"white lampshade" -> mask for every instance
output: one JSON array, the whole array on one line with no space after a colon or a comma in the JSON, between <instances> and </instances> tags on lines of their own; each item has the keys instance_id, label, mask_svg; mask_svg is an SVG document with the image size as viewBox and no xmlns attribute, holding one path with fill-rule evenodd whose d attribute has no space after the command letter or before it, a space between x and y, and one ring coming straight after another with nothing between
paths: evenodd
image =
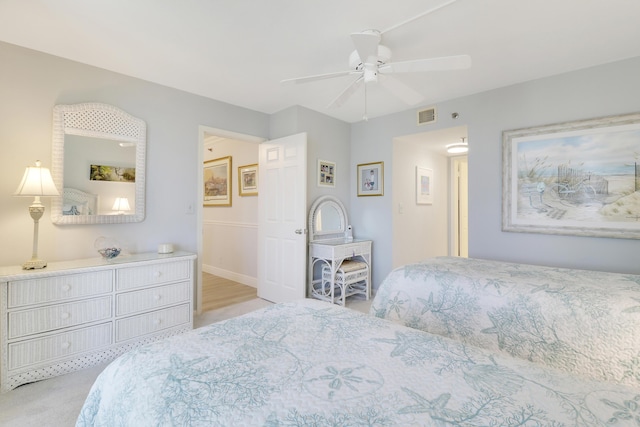
<instances>
[{"instance_id":1,"label":"white lampshade","mask_svg":"<svg viewBox=\"0 0 640 427\"><path fill-rule=\"evenodd\" d=\"M112 210L121 212L123 211L127 211L131 210L128 200L128 198L124 197L119 197L117 198L116 198L112 208Z\"/></svg>"},{"instance_id":2,"label":"white lampshade","mask_svg":"<svg viewBox=\"0 0 640 427\"><path fill-rule=\"evenodd\" d=\"M40 218L44 215L45 208L40 199L41 196L59 196L59 192L56 188L50 173L49 169L41 167L41 162L36 160L36 167L27 167L21 182L14 194L16 196L33 196L34 200L29 209L30 215L34 222L33 247L32 258L23 264L23 269L40 269L47 266L47 261L38 258L38 225Z\"/></svg>"},{"instance_id":3,"label":"white lampshade","mask_svg":"<svg viewBox=\"0 0 640 427\"><path fill-rule=\"evenodd\" d=\"M59 193L55 186L50 172L48 168L41 167L41 161L36 161L36 167L27 167L21 182L18 187L14 195L19 196L58 196Z\"/></svg>"}]
</instances>

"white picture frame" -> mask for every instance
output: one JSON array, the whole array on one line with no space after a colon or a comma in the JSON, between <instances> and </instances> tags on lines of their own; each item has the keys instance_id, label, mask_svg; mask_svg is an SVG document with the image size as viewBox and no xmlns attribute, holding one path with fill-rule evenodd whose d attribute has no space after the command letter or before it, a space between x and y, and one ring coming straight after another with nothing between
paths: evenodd
<instances>
[{"instance_id":1,"label":"white picture frame","mask_svg":"<svg viewBox=\"0 0 640 427\"><path fill-rule=\"evenodd\" d=\"M433 171L432 169L416 166L416 204L421 205L429 205L433 204L433 189Z\"/></svg>"},{"instance_id":2,"label":"white picture frame","mask_svg":"<svg viewBox=\"0 0 640 427\"><path fill-rule=\"evenodd\" d=\"M324 160L318 159L317 178L317 185L320 187L335 187L336 169L336 163Z\"/></svg>"}]
</instances>

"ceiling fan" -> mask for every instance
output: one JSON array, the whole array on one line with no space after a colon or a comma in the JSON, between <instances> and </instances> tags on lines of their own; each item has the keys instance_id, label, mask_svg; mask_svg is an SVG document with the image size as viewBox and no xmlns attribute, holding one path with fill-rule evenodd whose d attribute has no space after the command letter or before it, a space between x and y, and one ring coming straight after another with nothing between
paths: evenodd
<instances>
[{"instance_id":1,"label":"ceiling fan","mask_svg":"<svg viewBox=\"0 0 640 427\"><path fill-rule=\"evenodd\" d=\"M361 32L351 34L351 39L356 49L349 55L349 70L282 80L281 83L306 83L326 79L354 75L358 77L329 104L327 108L337 108L343 105L360 87L364 85L365 97L365 111L363 119L367 120L366 104L367 84L377 83L407 104L414 105L424 100L424 96L412 88L395 78L392 74L423 72L442 70L450 70L465 69L471 67L471 59L469 55L460 55L410 60L397 62L389 62L391 58L391 50L380 43L383 35L406 24L436 11L453 3L458 0L450 0L440 5L428 10L401 23L382 31L376 30L365 30Z\"/></svg>"}]
</instances>

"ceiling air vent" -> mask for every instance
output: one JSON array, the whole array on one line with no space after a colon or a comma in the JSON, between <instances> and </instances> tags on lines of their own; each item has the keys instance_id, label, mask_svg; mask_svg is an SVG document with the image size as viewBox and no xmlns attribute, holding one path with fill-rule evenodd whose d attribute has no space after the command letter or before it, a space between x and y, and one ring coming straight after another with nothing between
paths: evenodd
<instances>
[{"instance_id":1,"label":"ceiling air vent","mask_svg":"<svg viewBox=\"0 0 640 427\"><path fill-rule=\"evenodd\" d=\"M420 125L431 123L434 123L436 120L436 112L435 107L431 107L431 108L421 110L417 112L417 124Z\"/></svg>"}]
</instances>

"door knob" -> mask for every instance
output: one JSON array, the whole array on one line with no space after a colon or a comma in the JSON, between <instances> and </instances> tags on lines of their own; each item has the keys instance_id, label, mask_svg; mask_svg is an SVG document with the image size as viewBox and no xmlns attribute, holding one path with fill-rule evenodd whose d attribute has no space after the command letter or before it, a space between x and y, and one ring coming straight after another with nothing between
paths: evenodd
<instances>
[{"instance_id":1,"label":"door knob","mask_svg":"<svg viewBox=\"0 0 640 427\"><path fill-rule=\"evenodd\" d=\"M295 232L297 234L302 234L307 231L303 229L296 229Z\"/></svg>"}]
</instances>

